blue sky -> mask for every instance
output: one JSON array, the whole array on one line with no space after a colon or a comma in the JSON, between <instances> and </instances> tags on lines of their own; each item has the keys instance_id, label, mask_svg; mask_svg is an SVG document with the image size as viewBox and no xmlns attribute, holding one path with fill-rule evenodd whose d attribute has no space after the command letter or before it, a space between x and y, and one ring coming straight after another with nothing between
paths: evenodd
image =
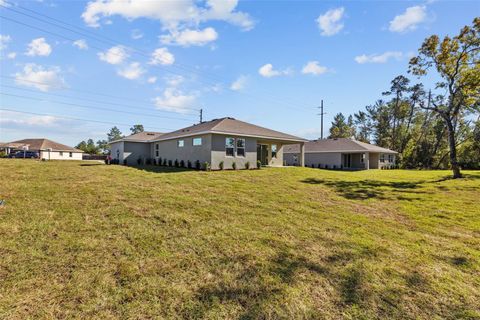
<instances>
[{"instance_id":1,"label":"blue sky","mask_svg":"<svg viewBox=\"0 0 480 320\"><path fill-rule=\"evenodd\" d=\"M198 109L203 108L205 120L227 116L308 138L316 138L321 134L317 107L323 98L325 106L325 133L335 113L351 114L379 99L395 76L406 73L409 58L430 34L455 36L463 25L471 24L474 17L480 15L480 5L473 1L358 1L354 2L312 1L161 1L115 0L73 1L28 1L0 0L0 16L1 108L24 112L0 111L0 142L26 138L45 137L72 145L87 138L104 139L106 131L115 124L126 134L131 124L142 123L148 131L169 131L198 122Z\"/></svg>"}]
</instances>

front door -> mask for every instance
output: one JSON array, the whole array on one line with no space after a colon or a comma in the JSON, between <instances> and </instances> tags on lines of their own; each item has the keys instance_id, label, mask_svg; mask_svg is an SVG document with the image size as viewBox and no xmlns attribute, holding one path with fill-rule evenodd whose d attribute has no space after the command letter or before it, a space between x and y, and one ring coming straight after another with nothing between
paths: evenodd
<instances>
[{"instance_id":1,"label":"front door","mask_svg":"<svg viewBox=\"0 0 480 320\"><path fill-rule=\"evenodd\" d=\"M350 168L351 166L351 154L344 154L343 157L344 157L343 166L347 168Z\"/></svg>"},{"instance_id":2,"label":"front door","mask_svg":"<svg viewBox=\"0 0 480 320\"><path fill-rule=\"evenodd\" d=\"M261 144L257 144L257 160L261 162L262 165L268 165L268 146L266 145Z\"/></svg>"}]
</instances>

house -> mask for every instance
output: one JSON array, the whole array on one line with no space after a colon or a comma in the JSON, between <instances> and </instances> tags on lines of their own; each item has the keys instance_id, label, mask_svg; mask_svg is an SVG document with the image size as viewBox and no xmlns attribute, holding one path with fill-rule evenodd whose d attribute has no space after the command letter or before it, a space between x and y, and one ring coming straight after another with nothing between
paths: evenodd
<instances>
[{"instance_id":1,"label":"house","mask_svg":"<svg viewBox=\"0 0 480 320\"><path fill-rule=\"evenodd\" d=\"M304 157L305 166L311 166L323 168L337 168L357 170L360 169L378 169L395 165L397 152L370 144L346 138L340 138L336 139L322 139L306 142L305 145ZM284 159L287 165L295 166L301 165L299 161L300 149L300 145L291 145L284 148Z\"/></svg>"},{"instance_id":2,"label":"house","mask_svg":"<svg viewBox=\"0 0 480 320\"><path fill-rule=\"evenodd\" d=\"M230 169L235 161L237 168L244 168L247 161L253 169L259 159L262 165L275 166L283 166L283 150L286 145L295 144L302 146L306 140L298 137L258 126L231 118L227 117L205 122L167 133L147 132L130 136L110 143L112 158L118 159L120 163L129 164L135 164L150 159L154 161L162 160L181 161L194 163L198 160L201 164L208 162L213 170L219 169L222 161L225 169ZM302 164L301 151L298 160Z\"/></svg>"},{"instance_id":3,"label":"house","mask_svg":"<svg viewBox=\"0 0 480 320\"><path fill-rule=\"evenodd\" d=\"M75 148L70 147L48 139L42 138L37 139L27 139L19 140L1 144L0 147L5 150L7 154L13 152L26 150L31 151L35 151L39 153L41 159L52 160L82 160L83 151Z\"/></svg>"}]
</instances>

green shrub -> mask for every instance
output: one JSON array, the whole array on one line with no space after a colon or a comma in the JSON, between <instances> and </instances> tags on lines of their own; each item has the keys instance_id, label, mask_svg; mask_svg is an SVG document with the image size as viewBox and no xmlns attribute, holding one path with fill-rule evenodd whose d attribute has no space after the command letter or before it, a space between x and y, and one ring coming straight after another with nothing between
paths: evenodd
<instances>
[{"instance_id":1,"label":"green shrub","mask_svg":"<svg viewBox=\"0 0 480 320\"><path fill-rule=\"evenodd\" d=\"M245 169L248 170L250 169L250 163L248 160L245 164Z\"/></svg>"},{"instance_id":2,"label":"green shrub","mask_svg":"<svg viewBox=\"0 0 480 320\"><path fill-rule=\"evenodd\" d=\"M189 159L187 162L187 168L191 169L192 167L192 163Z\"/></svg>"},{"instance_id":3,"label":"green shrub","mask_svg":"<svg viewBox=\"0 0 480 320\"><path fill-rule=\"evenodd\" d=\"M207 171L211 171L211 167L209 162L205 162L204 165L204 170Z\"/></svg>"},{"instance_id":4,"label":"green shrub","mask_svg":"<svg viewBox=\"0 0 480 320\"><path fill-rule=\"evenodd\" d=\"M179 163L178 159L175 159L174 164L174 166L178 168L179 167Z\"/></svg>"},{"instance_id":5,"label":"green shrub","mask_svg":"<svg viewBox=\"0 0 480 320\"><path fill-rule=\"evenodd\" d=\"M163 166L167 166L167 159L163 159Z\"/></svg>"},{"instance_id":6,"label":"green shrub","mask_svg":"<svg viewBox=\"0 0 480 320\"><path fill-rule=\"evenodd\" d=\"M195 164L195 168L198 170L202 169L201 168L201 165L199 160L196 160Z\"/></svg>"},{"instance_id":7,"label":"green shrub","mask_svg":"<svg viewBox=\"0 0 480 320\"><path fill-rule=\"evenodd\" d=\"M219 169L222 170L224 169L224 161L220 161L219 165Z\"/></svg>"},{"instance_id":8,"label":"green shrub","mask_svg":"<svg viewBox=\"0 0 480 320\"><path fill-rule=\"evenodd\" d=\"M261 167L262 165L260 160L257 160L257 169L261 169Z\"/></svg>"},{"instance_id":9,"label":"green shrub","mask_svg":"<svg viewBox=\"0 0 480 320\"><path fill-rule=\"evenodd\" d=\"M157 165L160 166L162 165L162 158L160 158L162 157L158 158Z\"/></svg>"},{"instance_id":10,"label":"green shrub","mask_svg":"<svg viewBox=\"0 0 480 320\"><path fill-rule=\"evenodd\" d=\"M183 168L185 167L185 163L184 160L181 160L180 163L180 167Z\"/></svg>"},{"instance_id":11,"label":"green shrub","mask_svg":"<svg viewBox=\"0 0 480 320\"><path fill-rule=\"evenodd\" d=\"M171 167L173 166L173 161L172 160L168 160L168 166Z\"/></svg>"},{"instance_id":12,"label":"green shrub","mask_svg":"<svg viewBox=\"0 0 480 320\"><path fill-rule=\"evenodd\" d=\"M318 169L321 169L321 164L319 162L318 167Z\"/></svg>"},{"instance_id":13,"label":"green shrub","mask_svg":"<svg viewBox=\"0 0 480 320\"><path fill-rule=\"evenodd\" d=\"M235 170L236 170L237 166L236 167L236 162L234 162L236 161L232 162L232 169Z\"/></svg>"},{"instance_id":14,"label":"green shrub","mask_svg":"<svg viewBox=\"0 0 480 320\"><path fill-rule=\"evenodd\" d=\"M140 165L142 164L142 159L140 158L137 159L137 164Z\"/></svg>"}]
</instances>

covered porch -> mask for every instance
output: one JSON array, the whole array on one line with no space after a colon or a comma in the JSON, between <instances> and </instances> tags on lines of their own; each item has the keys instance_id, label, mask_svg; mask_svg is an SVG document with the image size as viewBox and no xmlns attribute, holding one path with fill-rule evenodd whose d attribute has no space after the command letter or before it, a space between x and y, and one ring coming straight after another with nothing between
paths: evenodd
<instances>
[{"instance_id":1,"label":"covered porch","mask_svg":"<svg viewBox=\"0 0 480 320\"><path fill-rule=\"evenodd\" d=\"M293 142L284 140L263 140L257 139L257 161L261 161L260 162L262 166L284 166L285 164L283 154L284 146L291 145L300 145L300 151L298 155L298 161L300 166L304 166L305 160L305 150L304 143L298 143L298 141Z\"/></svg>"}]
</instances>

